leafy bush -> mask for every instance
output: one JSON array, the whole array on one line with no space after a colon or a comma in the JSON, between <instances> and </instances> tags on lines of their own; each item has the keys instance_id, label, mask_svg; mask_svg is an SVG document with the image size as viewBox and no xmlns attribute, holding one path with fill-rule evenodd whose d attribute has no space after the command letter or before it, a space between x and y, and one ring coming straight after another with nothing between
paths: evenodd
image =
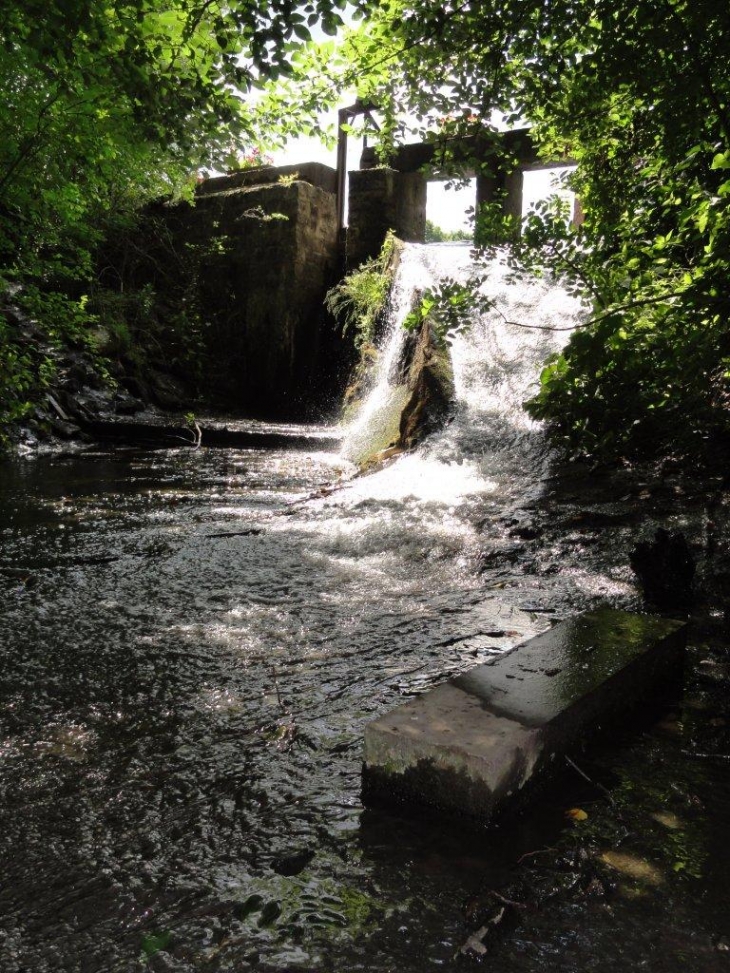
<instances>
[{"instance_id":1,"label":"leafy bush","mask_svg":"<svg viewBox=\"0 0 730 973\"><path fill-rule=\"evenodd\" d=\"M8 0L0 24L0 280L16 285L12 303L25 307L49 344L85 342L97 322L83 296L95 292L100 303L110 302L98 292L113 289L99 265L100 243L132 228L140 210L154 199L192 195L196 172L203 161L219 164L231 142L250 144L261 135L253 100L244 99L250 88L291 70L292 61L317 21L331 34L337 29L344 0L319 0L308 14L284 0L261 4L240 0L214 5L204 0L111 0ZM0 336L0 423L28 411L42 384L42 362L33 351L24 351L18 334L5 323ZM146 326L137 318L133 299L114 313L110 327L121 348ZM170 319L170 329L183 325L183 354L196 344L200 315L182 304L177 321ZM291 127L306 127L316 110L294 117L282 109ZM267 160L255 154L244 161L259 164Z\"/></svg>"},{"instance_id":2,"label":"leafy bush","mask_svg":"<svg viewBox=\"0 0 730 973\"><path fill-rule=\"evenodd\" d=\"M427 318L430 322L438 345L450 344L456 336L464 333L470 326L474 314L487 312L493 305L493 301L481 295L479 290L484 278L479 275L473 275L465 282L460 282L452 278L442 278L434 288L427 289L421 294L419 303L406 317L402 325L409 333L418 330Z\"/></svg>"},{"instance_id":3,"label":"leafy bush","mask_svg":"<svg viewBox=\"0 0 730 973\"><path fill-rule=\"evenodd\" d=\"M379 255L366 261L327 293L324 304L339 323L345 333L352 327L355 331L355 344L357 348L373 342L377 323L385 308L393 277L393 262L397 249L397 241L392 231L388 231Z\"/></svg>"}]
</instances>

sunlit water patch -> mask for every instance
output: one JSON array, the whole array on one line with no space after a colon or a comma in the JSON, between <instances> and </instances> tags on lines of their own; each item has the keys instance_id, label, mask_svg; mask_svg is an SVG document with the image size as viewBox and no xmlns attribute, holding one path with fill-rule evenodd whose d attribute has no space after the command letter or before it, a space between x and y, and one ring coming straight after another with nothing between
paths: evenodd
<instances>
[{"instance_id":1,"label":"sunlit water patch","mask_svg":"<svg viewBox=\"0 0 730 973\"><path fill-rule=\"evenodd\" d=\"M417 452L368 477L352 478L353 467L335 454L220 450L102 451L5 463L0 500L0 687L4 704L0 726L0 851L4 874L0 902L5 921L0 950L2 973L125 973L146 967L184 971L399 970L412 973L450 962L465 930L461 905L479 883L496 880L519 854L543 846L563 818L560 809L494 838L364 810L360 802L361 738L366 721L543 629L554 619L606 599L625 604L633 597L621 573L621 544L537 551L528 524L548 486L550 455L539 430L517 411L546 349L533 332L493 333L505 323L473 330L455 350L460 406L451 425ZM557 302L542 285L503 317ZM495 286L510 295L498 269Z\"/></svg>"}]
</instances>

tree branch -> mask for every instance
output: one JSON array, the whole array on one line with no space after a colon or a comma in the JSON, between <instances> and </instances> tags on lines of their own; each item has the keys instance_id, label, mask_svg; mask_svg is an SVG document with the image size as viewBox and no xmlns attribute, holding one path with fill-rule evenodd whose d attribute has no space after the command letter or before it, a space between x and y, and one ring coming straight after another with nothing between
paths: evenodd
<instances>
[{"instance_id":1,"label":"tree branch","mask_svg":"<svg viewBox=\"0 0 730 973\"><path fill-rule=\"evenodd\" d=\"M568 332L590 327L617 314L621 314L638 307L661 303L664 301L682 296L683 291L670 292L650 298L639 299L607 309L606 311L587 320L568 327L555 327L544 325L530 325L508 319L497 307L493 308L506 324L525 329L555 332Z\"/></svg>"}]
</instances>

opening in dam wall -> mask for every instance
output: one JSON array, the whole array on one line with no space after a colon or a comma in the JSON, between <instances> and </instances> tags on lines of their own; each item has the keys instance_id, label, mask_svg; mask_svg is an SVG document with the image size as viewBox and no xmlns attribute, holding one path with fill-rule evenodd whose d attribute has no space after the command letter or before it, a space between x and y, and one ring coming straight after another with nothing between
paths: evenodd
<instances>
[{"instance_id":1,"label":"opening in dam wall","mask_svg":"<svg viewBox=\"0 0 730 973\"><path fill-rule=\"evenodd\" d=\"M528 128L509 131L401 145L391 156L386 167L382 166L375 148L365 147L360 158L360 169L350 173L349 204L350 218L347 236L347 266L352 269L378 252L389 228L404 242L421 243L426 239L427 191L429 182L457 179L474 179L473 206L477 209L486 203L499 202L504 213L519 220L524 210L525 174L575 166L568 156L548 161L539 158ZM582 215L579 206L573 208L572 222L581 222Z\"/></svg>"}]
</instances>

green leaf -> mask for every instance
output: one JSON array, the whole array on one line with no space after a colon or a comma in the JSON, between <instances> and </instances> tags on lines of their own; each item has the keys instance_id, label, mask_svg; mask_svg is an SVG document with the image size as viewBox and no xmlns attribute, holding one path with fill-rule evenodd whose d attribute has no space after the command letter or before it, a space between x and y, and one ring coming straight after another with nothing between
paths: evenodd
<instances>
[{"instance_id":1,"label":"green leaf","mask_svg":"<svg viewBox=\"0 0 730 973\"><path fill-rule=\"evenodd\" d=\"M144 937L142 941L141 948L146 957L150 958L160 951L165 949L172 937L172 933L168 930L158 934L149 934Z\"/></svg>"}]
</instances>

